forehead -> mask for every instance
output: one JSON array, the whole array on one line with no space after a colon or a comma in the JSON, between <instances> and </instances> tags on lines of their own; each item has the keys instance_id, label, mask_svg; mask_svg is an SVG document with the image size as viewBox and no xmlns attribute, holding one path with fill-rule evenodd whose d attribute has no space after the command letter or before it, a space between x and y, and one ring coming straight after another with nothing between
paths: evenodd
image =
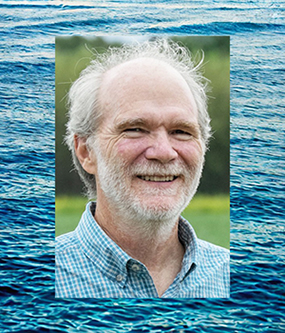
<instances>
[{"instance_id":1,"label":"forehead","mask_svg":"<svg viewBox=\"0 0 285 333\"><path fill-rule=\"evenodd\" d=\"M197 117L197 109L193 95L188 85L182 75L170 65L158 60L147 58L142 58L130 61L117 66L105 73L100 90L99 97L100 106L103 112L103 118L112 118L117 116L127 110L130 112L135 105L139 105L166 106L173 108L181 109L191 112L192 116ZM145 110L142 106L141 110ZM146 113L149 110L145 109Z\"/></svg>"}]
</instances>

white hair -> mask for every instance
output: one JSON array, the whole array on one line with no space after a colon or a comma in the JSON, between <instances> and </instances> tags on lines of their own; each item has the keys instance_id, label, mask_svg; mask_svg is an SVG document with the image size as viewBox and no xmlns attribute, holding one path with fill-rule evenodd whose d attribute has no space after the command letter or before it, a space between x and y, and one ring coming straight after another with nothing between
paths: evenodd
<instances>
[{"instance_id":1,"label":"white hair","mask_svg":"<svg viewBox=\"0 0 285 333\"><path fill-rule=\"evenodd\" d=\"M65 140L72 154L74 164L87 189L87 194L89 198L96 198L96 187L95 176L88 173L83 169L75 154L74 141L74 135L86 139L88 144L90 138L94 137L98 128L102 111L99 107L98 99L99 91L103 76L107 71L125 62L136 59L146 57L162 61L170 65L180 73L187 83L192 93L198 109L198 121L201 133L202 140L206 149L211 134L210 119L207 110L207 81L202 75L200 70L203 59L195 66L189 50L175 42L161 38L153 41L148 41L141 43L108 48L106 52L102 54L95 54L96 58L92 60L89 66L81 72L80 76L72 85L68 95L69 117Z\"/></svg>"}]
</instances>

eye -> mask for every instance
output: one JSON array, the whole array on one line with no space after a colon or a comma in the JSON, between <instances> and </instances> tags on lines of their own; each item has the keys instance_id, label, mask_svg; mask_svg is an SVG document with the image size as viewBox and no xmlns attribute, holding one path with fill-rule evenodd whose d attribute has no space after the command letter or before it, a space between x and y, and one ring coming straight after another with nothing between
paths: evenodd
<instances>
[{"instance_id":1,"label":"eye","mask_svg":"<svg viewBox=\"0 0 285 333\"><path fill-rule=\"evenodd\" d=\"M140 137L145 131L143 129L139 128L128 128L123 131L123 132L127 137L134 138Z\"/></svg>"},{"instance_id":2,"label":"eye","mask_svg":"<svg viewBox=\"0 0 285 333\"><path fill-rule=\"evenodd\" d=\"M192 138L193 137L192 133L182 130L177 129L177 130L172 131L171 134L175 136L177 139L184 140L188 140Z\"/></svg>"},{"instance_id":3,"label":"eye","mask_svg":"<svg viewBox=\"0 0 285 333\"><path fill-rule=\"evenodd\" d=\"M182 130L176 130L172 132L175 134L185 134L188 135L186 134L190 135L192 134L189 134L189 133Z\"/></svg>"},{"instance_id":4,"label":"eye","mask_svg":"<svg viewBox=\"0 0 285 333\"><path fill-rule=\"evenodd\" d=\"M138 128L127 128L129 129L125 129L124 132L137 132L138 133L142 131L142 129Z\"/></svg>"}]
</instances>

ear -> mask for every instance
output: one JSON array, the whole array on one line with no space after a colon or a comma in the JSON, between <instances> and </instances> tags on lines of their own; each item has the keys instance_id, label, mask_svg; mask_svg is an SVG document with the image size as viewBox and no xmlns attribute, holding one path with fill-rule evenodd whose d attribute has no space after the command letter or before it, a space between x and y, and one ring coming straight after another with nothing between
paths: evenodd
<instances>
[{"instance_id":1,"label":"ear","mask_svg":"<svg viewBox=\"0 0 285 333\"><path fill-rule=\"evenodd\" d=\"M96 169L96 160L94 154L88 148L86 141L86 138L82 138L77 136L78 135L74 135L74 142L75 152L78 159L83 169L90 174L91 174L95 175Z\"/></svg>"}]
</instances>

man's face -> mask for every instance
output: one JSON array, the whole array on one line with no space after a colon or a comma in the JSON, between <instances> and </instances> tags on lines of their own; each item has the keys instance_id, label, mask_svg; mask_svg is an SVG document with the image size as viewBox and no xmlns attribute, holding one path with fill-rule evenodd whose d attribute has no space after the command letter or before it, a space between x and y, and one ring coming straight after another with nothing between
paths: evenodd
<instances>
[{"instance_id":1,"label":"man's face","mask_svg":"<svg viewBox=\"0 0 285 333\"><path fill-rule=\"evenodd\" d=\"M94 148L96 153L97 167L96 178L98 195L97 200L106 200L117 208L141 219L158 220L177 217L186 206L196 191L201 174L204 152L198 123L196 106L191 92L183 78L172 68L164 63L148 59L139 59L119 66L108 72L104 79L100 93L100 100L104 115L98 131L96 143L99 149Z\"/></svg>"}]
</instances>

